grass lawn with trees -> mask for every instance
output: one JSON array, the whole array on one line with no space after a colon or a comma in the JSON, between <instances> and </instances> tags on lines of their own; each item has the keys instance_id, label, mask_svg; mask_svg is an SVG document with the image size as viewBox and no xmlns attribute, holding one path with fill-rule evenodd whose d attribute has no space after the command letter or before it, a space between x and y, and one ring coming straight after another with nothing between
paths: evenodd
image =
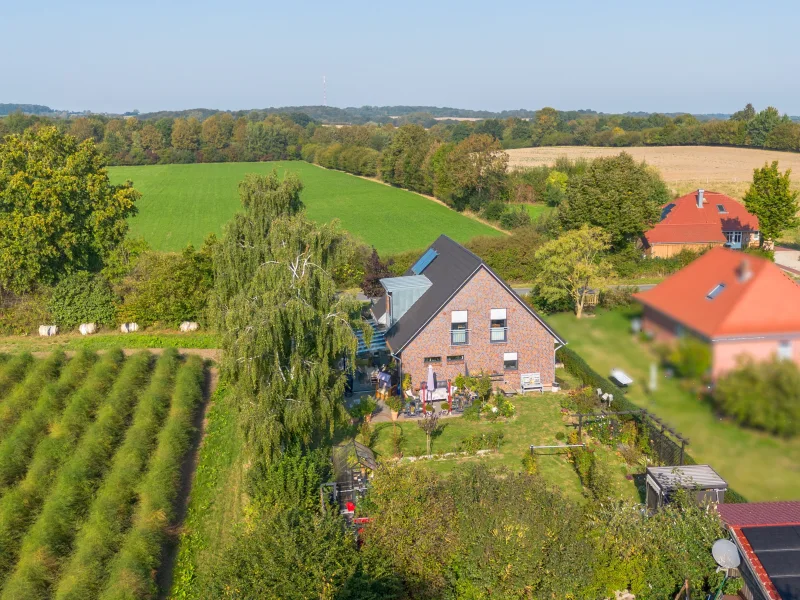
<instances>
[{"instance_id":1,"label":"grass lawn with trees","mask_svg":"<svg viewBox=\"0 0 800 600\"><path fill-rule=\"evenodd\" d=\"M548 215L553 212L556 208L542 204L535 204L525 203L520 205L523 206L530 216L531 220L535 220L541 216Z\"/></svg>"},{"instance_id":2,"label":"grass lawn with trees","mask_svg":"<svg viewBox=\"0 0 800 600\"><path fill-rule=\"evenodd\" d=\"M180 251L190 242L198 248L209 233L221 234L223 226L241 207L237 186L247 173L294 172L301 177L304 187L301 197L306 206L308 217L321 224L339 218L342 226L368 245L375 246L381 254L425 248L442 232L460 243L481 235L504 235L488 226L414 193L299 161L280 161L255 163L177 164L109 168L112 183L121 183L130 178L143 197L136 203L140 213L131 219L131 236L143 236L153 249L161 251Z\"/></svg>"},{"instance_id":3,"label":"grass lawn with trees","mask_svg":"<svg viewBox=\"0 0 800 600\"><path fill-rule=\"evenodd\" d=\"M558 431L567 436L572 429L562 415L558 394L547 393L518 396L512 399L517 411L514 417L506 421L470 421L460 417L439 419L441 430L433 439L432 450L433 455L461 451L461 441L471 436L499 432L504 435L498 452L477 456L465 456L442 459L424 460L423 464L440 473L447 473L460 463L467 461L479 461L492 466L504 466L514 471L523 471L523 458L528 455L530 445L554 445L566 443L555 438ZM577 474L569 460L565 449L541 450L538 455L539 471L548 482L575 499L582 498L582 486ZM627 468L623 460L606 447L596 447L597 456L610 465L619 497L627 500L641 501L633 482L625 480L625 475L634 471ZM402 449L405 456L424 456L426 452L426 435L418 425L418 420L400 421L396 424L403 437ZM379 423L374 426L375 442L373 447L379 461L392 458L392 423Z\"/></svg>"},{"instance_id":4,"label":"grass lawn with trees","mask_svg":"<svg viewBox=\"0 0 800 600\"><path fill-rule=\"evenodd\" d=\"M650 394L645 391L651 362L659 362L652 349L632 336L629 319L622 311L600 311L595 318L577 320L573 314L562 313L547 317L548 322L569 341L569 347L578 353L600 374L607 375L615 366L624 369L634 380L627 395L636 404L653 412L691 440L688 450L698 463L708 463L740 493L750 501L768 501L796 499L800 494L800 439L786 440L761 432L742 428L732 421L718 417L707 402L686 391L679 380L659 377L657 390Z\"/></svg>"}]
</instances>

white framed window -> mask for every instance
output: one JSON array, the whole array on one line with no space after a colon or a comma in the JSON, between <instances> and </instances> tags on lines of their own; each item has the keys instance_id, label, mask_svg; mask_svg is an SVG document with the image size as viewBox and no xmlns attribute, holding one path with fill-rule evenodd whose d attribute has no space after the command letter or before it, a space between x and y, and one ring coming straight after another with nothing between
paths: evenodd
<instances>
[{"instance_id":1,"label":"white framed window","mask_svg":"<svg viewBox=\"0 0 800 600\"><path fill-rule=\"evenodd\" d=\"M451 345L467 345L469 342L468 317L468 311L451 311Z\"/></svg>"},{"instance_id":2,"label":"white framed window","mask_svg":"<svg viewBox=\"0 0 800 600\"><path fill-rule=\"evenodd\" d=\"M511 371L518 370L518 354L515 352L511 352L509 353L504 353L503 357L504 365L504 370Z\"/></svg>"},{"instance_id":3,"label":"white framed window","mask_svg":"<svg viewBox=\"0 0 800 600\"><path fill-rule=\"evenodd\" d=\"M463 363L465 358L463 354L461 355L451 355L447 356L447 362L450 363Z\"/></svg>"},{"instance_id":4,"label":"white framed window","mask_svg":"<svg viewBox=\"0 0 800 600\"><path fill-rule=\"evenodd\" d=\"M424 360L424 364L441 364L442 360L441 356L433 356L431 357L425 357Z\"/></svg>"},{"instance_id":5,"label":"white framed window","mask_svg":"<svg viewBox=\"0 0 800 600\"><path fill-rule=\"evenodd\" d=\"M751 233L751 241L756 242L758 242L760 239L760 232L756 231Z\"/></svg>"},{"instance_id":6,"label":"white framed window","mask_svg":"<svg viewBox=\"0 0 800 600\"><path fill-rule=\"evenodd\" d=\"M789 340L780 340L778 346L778 358L782 360L791 360L793 356L792 347L792 342Z\"/></svg>"},{"instance_id":7,"label":"white framed window","mask_svg":"<svg viewBox=\"0 0 800 600\"><path fill-rule=\"evenodd\" d=\"M728 245L733 248L741 248L742 242L742 231L727 231L729 232L724 232Z\"/></svg>"},{"instance_id":8,"label":"white framed window","mask_svg":"<svg viewBox=\"0 0 800 600\"><path fill-rule=\"evenodd\" d=\"M490 314L490 343L503 343L507 341L507 313L506 309L491 309Z\"/></svg>"}]
</instances>

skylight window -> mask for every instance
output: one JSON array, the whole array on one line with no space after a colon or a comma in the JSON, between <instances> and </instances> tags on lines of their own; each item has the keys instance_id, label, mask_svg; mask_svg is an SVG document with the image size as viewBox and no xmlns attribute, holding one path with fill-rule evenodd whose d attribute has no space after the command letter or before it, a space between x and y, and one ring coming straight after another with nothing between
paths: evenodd
<instances>
[{"instance_id":1,"label":"skylight window","mask_svg":"<svg viewBox=\"0 0 800 600\"><path fill-rule=\"evenodd\" d=\"M719 213L722 214L727 214L727 212L728 212L723 204L718 204L717 207Z\"/></svg>"},{"instance_id":2,"label":"skylight window","mask_svg":"<svg viewBox=\"0 0 800 600\"><path fill-rule=\"evenodd\" d=\"M429 248L412 267L412 271L417 275L420 275L438 255L438 254L433 248Z\"/></svg>"},{"instance_id":3,"label":"skylight window","mask_svg":"<svg viewBox=\"0 0 800 600\"><path fill-rule=\"evenodd\" d=\"M725 288L725 284L721 283L716 286L707 294L706 299L712 300L716 298Z\"/></svg>"}]
</instances>

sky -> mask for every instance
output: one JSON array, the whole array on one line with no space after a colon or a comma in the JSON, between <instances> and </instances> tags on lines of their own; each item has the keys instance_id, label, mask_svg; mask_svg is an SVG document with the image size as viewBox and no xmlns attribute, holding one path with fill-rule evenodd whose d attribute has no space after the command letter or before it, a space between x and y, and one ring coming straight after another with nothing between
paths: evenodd
<instances>
[{"instance_id":1,"label":"sky","mask_svg":"<svg viewBox=\"0 0 800 600\"><path fill-rule=\"evenodd\" d=\"M229 0L141 0L135 3L91 0L19 2L6 1L0 12L0 102L41 104L64 110L108 112L175 110L203 107L230 110L323 103L322 75L326 75L328 106L419 105L491 110L552 107L565 110L732 113L751 101L758 110L771 104L787 114L800 115L800 48L796 36L800 2L779 0L764 5L738 0L661 2L496 0L489 2L342 0L338 2Z\"/></svg>"}]
</instances>

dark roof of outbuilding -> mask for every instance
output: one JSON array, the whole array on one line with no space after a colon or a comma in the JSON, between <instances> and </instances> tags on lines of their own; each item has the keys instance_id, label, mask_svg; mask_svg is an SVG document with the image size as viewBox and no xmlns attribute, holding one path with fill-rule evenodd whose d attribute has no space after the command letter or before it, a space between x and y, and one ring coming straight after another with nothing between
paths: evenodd
<instances>
[{"instance_id":1,"label":"dark roof of outbuilding","mask_svg":"<svg viewBox=\"0 0 800 600\"><path fill-rule=\"evenodd\" d=\"M440 235L430 247L436 251L437 255L421 273L414 273L411 268L404 274L408 276L423 274L431 281L431 286L385 334L386 341L394 353L399 353L426 325L461 287L466 284L479 269L484 268L490 273L551 333L556 340L565 343L563 339L554 331L504 282L476 255L445 235ZM377 306L385 305L385 300L379 300L373 307L374 312Z\"/></svg>"}]
</instances>

